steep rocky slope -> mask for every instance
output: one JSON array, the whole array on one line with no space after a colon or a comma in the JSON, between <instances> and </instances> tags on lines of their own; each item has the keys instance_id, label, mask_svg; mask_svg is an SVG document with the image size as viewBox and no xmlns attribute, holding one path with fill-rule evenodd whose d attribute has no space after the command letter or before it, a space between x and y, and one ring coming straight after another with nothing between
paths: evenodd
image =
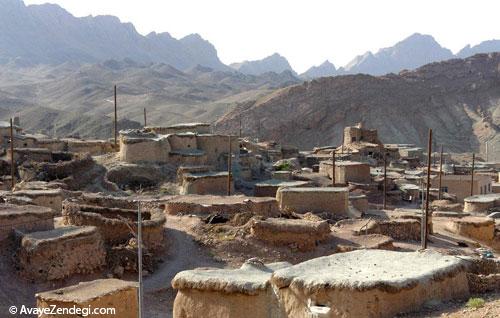
<instances>
[{"instance_id":1,"label":"steep rocky slope","mask_svg":"<svg viewBox=\"0 0 500 318\"><path fill-rule=\"evenodd\" d=\"M342 127L362 121L369 127L378 129L382 140L387 143L414 143L425 146L428 128L433 128L436 144L444 144L449 151L466 151L482 149L486 140L495 139L497 144L500 140L499 128L500 122L500 53L477 55L463 60L455 59L426 65L414 71L377 77L366 75L351 75L323 78L281 89L255 101L241 104L217 122L217 130L237 132L241 117L245 134L262 136L308 149L318 145L340 144Z\"/></svg>"}]
</instances>

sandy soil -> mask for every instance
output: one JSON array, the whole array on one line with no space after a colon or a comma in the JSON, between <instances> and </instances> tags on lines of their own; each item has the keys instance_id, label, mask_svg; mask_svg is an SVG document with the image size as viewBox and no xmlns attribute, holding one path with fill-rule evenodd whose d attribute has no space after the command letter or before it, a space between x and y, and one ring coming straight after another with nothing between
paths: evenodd
<instances>
[{"instance_id":1,"label":"sandy soil","mask_svg":"<svg viewBox=\"0 0 500 318\"><path fill-rule=\"evenodd\" d=\"M264 262L285 261L297 263L316 257L335 253L339 244L357 247L362 246L375 246L388 238L383 236L353 237L352 230L358 226L340 228L334 226L332 238L318 246L314 251L302 252L293 246L272 247L251 237L244 217L240 224L230 223L207 225L197 217L168 215L167 220L166 241L168 245L166 254L161 256L163 261L155 272L145 277L144 283L145 316L150 318L171 317L175 292L171 287L170 282L177 272L198 267L238 267L246 260L253 257L260 257ZM106 277L107 272L84 276L78 275L66 280L47 283L35 283L20 278L15 272L12 260L13 251L12 246L4 244L0 249L0 313L0 317L4 317L9 306L23 304L33 306L35 302L34 293L76 284L80 281L86 281ZM485 307L475 310L465 308L463 302L441 304L406 317L500 317L500 294L480 295L488 301ZM448 254L473 254L477 244L441 231L439 219L435 218L438 233L430 237L429 248L439 250ZM420 242L404 241L393 241L394 248L401 250L415 250L420 248ZM135 280L137 276L128 274L124 279ZM457 241L466 242L468 247L459 246Z\"/></svg>"}]
</instances>

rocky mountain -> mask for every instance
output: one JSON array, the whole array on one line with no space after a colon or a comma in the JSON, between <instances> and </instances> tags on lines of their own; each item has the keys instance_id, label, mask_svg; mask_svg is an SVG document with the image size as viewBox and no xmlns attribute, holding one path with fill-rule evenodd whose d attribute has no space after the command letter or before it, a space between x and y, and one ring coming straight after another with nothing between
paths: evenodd
<instances>
[{"instance_id":1,"label":"rocky mountain","mask_svg":"<svg viewBox=\"0 0 500 318\"><path fill-rule=\"evenodd\" d=\"M300 75L300 78L306 79L310 79L322 77L333 76L337 75L337 71L336 67L332 63L327 60L318 66L314 66L310 68L305 72Z\"/></svg>"},{"instance_id":2,"label":"rocky mountain","mask_svg":"<svg viewBox=\"0 0 500 318\"><path fill-rule=\"evenodd\" d=\"M183 70L199 64L219 70L231 70L220 61L214 46L196 34L190 35L178 40L165 33L158 34L154 33L144 36L138 33L132 24L122 22L114 16L103 16L76 18L61 7L52 4L34 5L27 6L20 0L0 0L0 64L11 63L20 66L26 66L38 64L60 64L66 62L82 62L95 63L110 59L121 60L127 58L143 63L150 62L170 64L178 69Z\"/></svg>"},{"instance_id":3,"label":"rocky mountain","mask_svg":"<svg viewBox=\"0 0 500 318\"><path fill-rule=\"evenodd\" d=\"M402 70L407 69L411 70L428 63L449 59L454 57L453 53L436 42L432 36L416 33L390 47L381 49L376 53L368 52L362 55L358 56L339 71L340 74L356 74L358 73L376 75L381 75L393 72L396 73Z\"/></svg>"},{"instance_id":4,"label":"rocky mountain","mask_svg":"<svg viewBox=\"0 0 500 318\"><path fill-rule=\"evenodd\" d=\"M295 75L295 73L287 60L287 59L275 52L274 54L265 58L260 60L250 61L246 61L239 63L234 63L229 66L234 69L244 74L251 75L259 75L267 72L271 72L280 73L288 71Z\"/></svg>"},{"instance_id":5,"label":"rocky mountain","mask_svg":"<svg viewBox=\"0 0 500 318\"><path fill-rule=\"evenodd\" d=\"M474 55L474 54L483 53L500 52L500 40L491 40L487 41L484 41L477 45L473 46L468 45L466 46L456 54L457 57L464 58Z\"/></svg>"},{"instance_id":6,"label":"rocky mountain","mask_svg":"<svg viewBox=\"0 0 500 318\"><path fill-rule=\"evenodd\" d=\"M242 118L244 134L274 139L280 142L289 143L307 150L319 145L340 144L343 127L364 121L366 127L378 129L382 141L388 143L413 143L425 147L429 127L434 130L435 144L444 144L446 151L467 151L483 149L485 140L493 139L500 143L500 53L474 55L466 59L453 59L437 63L428 64L413 71L406 71L399 74L389 74L385 76L350 75L322 78L278 90L268 95L240 105L217 122L217 130L224 132L237 132L240 118Z\"/></svg>"},{"instance_id":7,"label":"rocky mountain","mask_svg":"<svg viewBox=\"0 0 500 318\"><path fill-rule=\"evenodd\" d=\"M23 127L30 131L62 136L76 133L83 137L94 137L105 138L110 135L113 112L113 84L118 86L118 116L124 127L133 128L143 123L143 108L147 109L148 123L161 125L197 121L212 122L239 103L265 95L277 89L302 82L288 71L280 74L266 73L259 76L246 75L232 71L219 71L205 66L197 65L183 71L163 63L145 64L126 59L121 61L109 60L95 64L64 63L56 66L48 65L40 65L20 68L10 64L0 65L0 105L3 109L0 113L0 119L6 119L12 116L20 116Z\"/></svg>"}]
</instances>

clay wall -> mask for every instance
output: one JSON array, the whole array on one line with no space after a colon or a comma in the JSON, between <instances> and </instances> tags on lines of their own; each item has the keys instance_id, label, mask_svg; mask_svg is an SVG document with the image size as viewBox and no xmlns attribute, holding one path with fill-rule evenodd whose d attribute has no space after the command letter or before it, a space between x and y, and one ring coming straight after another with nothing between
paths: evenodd
<instances>
[{"instance_id":1,"label":"clay wall","mask_svg":"<svg viewBox=\"0 0 500 318\"><path fill-rule=\"evenodd\" d=\"M92 230L66 236L62 232L68 228L59 228L48 232L38 232L25 235L21 240L21 245L18 252L18 259L21 270L21 274L29 278L41 280L51 280L62 279L78 273L84 274L93 272L101 267L105 264L106 256L106 252L101 237L95 228L87 228Z\"/></svg>"},{"instance_id":2,"label":"clay wall","mask_svg":"<svg viewBox=\"0 0 500 318\"><path fill-rule=\"evenodd\" d=\"M327 212L338 215L344 215L347 213L348 205L348 192L347 188L280 188L277 192L276 196L280 210L299 213L314 212Z\"/></svg>"}]
</instances>

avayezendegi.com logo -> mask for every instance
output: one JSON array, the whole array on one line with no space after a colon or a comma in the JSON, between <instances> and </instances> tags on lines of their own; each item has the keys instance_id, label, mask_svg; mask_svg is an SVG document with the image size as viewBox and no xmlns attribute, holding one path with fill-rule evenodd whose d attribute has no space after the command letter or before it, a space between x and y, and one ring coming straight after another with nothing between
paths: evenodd
<instances>
[{"instance_id":1,"label":"avayezendegi.com logo","mask_svg":"<svg viewBox=\"0 0 500 318\"><path fill-rule=\"evenodd\" d=\"M46 315L73 315L82 317L86 317L90 315L104 315L113 316L116 312L115 308L93 308L92 306L84 307L78 307L74 305L71 307L58 307L55 305L49 305L49 307L28 307L24 305L19 307L15 306L9 306L9 313L13 315L19 315L17 316L28 315L35 315L39 316Z\"/></svg>"}]
</instances>

